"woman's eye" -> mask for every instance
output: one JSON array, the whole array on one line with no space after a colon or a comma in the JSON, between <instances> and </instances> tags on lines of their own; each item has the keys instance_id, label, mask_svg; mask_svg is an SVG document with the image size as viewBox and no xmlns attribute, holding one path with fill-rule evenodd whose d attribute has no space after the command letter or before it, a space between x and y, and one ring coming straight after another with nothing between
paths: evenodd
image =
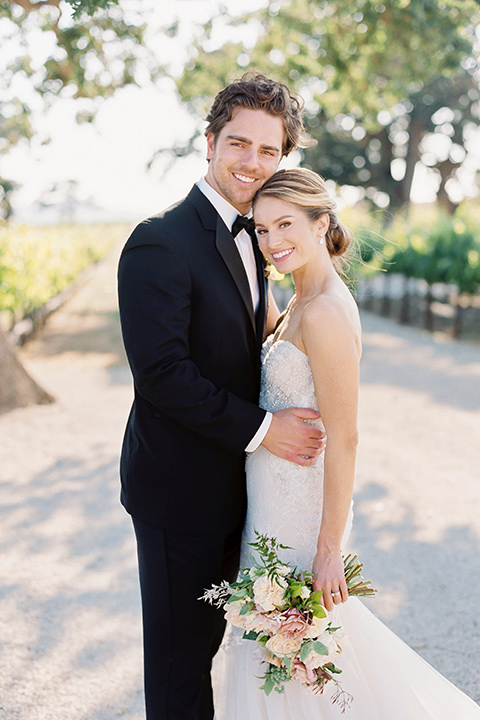
<instances>
[{"instance_id":1,"label":"woman's eye","mask_svg":"<svg viewBox=\"0 0 480 720\"><path fill-rule=\"evenodd\" d=\"M257 236L259 236L265 234L267 231L265 229L261 229L257 228L256 230Z\"/></svg>"},{"instance_id":2,"label":"woman's eye","mask_svg":"<svg viewBox=\"0 0 480 720\"><path fill-rule=\"evenodd\" d=\"M280 228L286 228L290 226L290 222L286 221L280 224Z\"/></svg>"}]
</instances>

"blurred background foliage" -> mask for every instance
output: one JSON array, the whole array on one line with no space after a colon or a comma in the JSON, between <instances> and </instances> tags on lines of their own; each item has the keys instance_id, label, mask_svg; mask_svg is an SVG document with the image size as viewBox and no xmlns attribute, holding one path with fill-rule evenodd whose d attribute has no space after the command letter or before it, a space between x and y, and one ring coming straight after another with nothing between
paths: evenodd
<instances>
[{"instance_id":1,"label":"blurred background foliage","mask_svg":"<svg viewBox=\"0 0 480 720\"><path fill-rule=\"evenodd\" d=\"M48 0L34 3L29 0L0 0L0 21L9 61L0 77L0 149L4 154L18 142L29 142L34 132L32 114L62 97L74 98L79 122L92 121L101 101L126 85L152 83L169 73L174 78L179 96L197 120L196 130L187 142L158 150L175 160L192 152L203 152L204 118L217 90L252 67L285 82L304 98L306 126L317 145L295 154L295 160L323 175L338 198L343 217L352 227L358 243L350 261L349 279L368 298L366 283L384 287L383 312L391 305L386 276L402 274L407 290L425 283L428 310L433 307L435 287L440 283L450 288L452 301L460 318L462 308L475 303L480 288L479 243L479 204L480 72L479 68L480 4L477 0L312 0L272 0L245 14L213 4L209 20L196 28L180 69L161 65L154 49L163 37L149 37L140 2L99 0ZM437 203L429 208L411 202L412 182L419 169L436 191ZM45 62L38 64L30 57L26 37L42 35L47 49ZM0 160L0 204L5 218L11 211L9 197L15 184L3 176ZM181 22L173 23L161 30L165 38L182 40ZM35 91L26 98L23 88ZM406 300L402 317L408 316ZM5 266L8 251L2 249Z\"/></svg>"},{"instance_id":2,"label":"blurred background foliage","mask_svg":"<svg viewBox=\"0 0 480 720\"><path fill-rule=\"evenodd\" d=\"M217 89L249 68L258 69L281 80L300 93L306 101L306 124L317 145L303 152L302 163L342 186L352 186L358 190L358 199L365 198L378 207L388 207L391 214L409 203L414 171L418 162L430 168L438 188L438 201L451 213L456 204L448 190L454 186L458 173L465 170L469 137L478 126L480 117L478 47L479 4L473 0L401 0L394 2L331 0L279 0L258 11L235 17L223 16L221 33L218 18L203 27L191 49L191 57L177 83L180 95L200 117L204 117Z\"/></svg>"},{"instance_id":3,"label":"blurred background foliage","mask_svg":"<svg viewBox=\"0 0 480 720\"><path fill-rule=\"evenodd\" d=\"M33 314L53 297L70 286L80 273L93 263L98 262L118 240L126 235L128 228L123 224L108 224L76 225L70 224L34 227L23 225L0 225L0 316L3 328L8 329L24 318Z\"/></svg>"},{"instance_id":4,"label":"blurred background foliage","mask_svg":"<svg viewBox=\"0 0 480 720\"><path fill-rule=\"evenodd\" d=\"M454 337L460 334L463 311L480 291L480 238L478 202L463 200L459 181L468 178L472 196L478 195L479 173L473 159L480 137L479 3L472 0L402 0L395 2L360 0L353 4L344 0L278 0L257 11L234 17L227 14L208 23L199 32L182 75L177 78L178 92L199 118L204 116L218 88L252 68L282 80L305 99L307 129L318 144L300 152L300 163L323 175L341 200L347 188L357 204L344 209L341 217L351 225L357 240L347 269L348 280L368 297L368 279L380 273L370 291L382 283L382 312L390 314L393 304L387 280L380 276L400 274L405 280L398 311L402 322L412 318L411 299L412 288L424 287L424 326L432 330L435 295L439 282L448 288L449 298L455 308L452 327ZM433 209L411 204L413 176L420 166L428 170L429 181L436 187L437 203Z\"/></svg>"}]
</instances>

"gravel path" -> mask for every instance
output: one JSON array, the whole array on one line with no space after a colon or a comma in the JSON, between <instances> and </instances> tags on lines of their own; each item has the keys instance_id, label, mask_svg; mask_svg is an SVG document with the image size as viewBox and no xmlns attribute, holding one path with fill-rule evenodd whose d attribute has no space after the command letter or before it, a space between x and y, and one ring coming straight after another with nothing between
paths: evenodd
<instances>
[{"instance_id":1,"label":"gravel path","mask_svg":"<svg viewBox=\"0 0 480 720\"><path fill-rule=\"evenodd\" d=\"M134 540L129 520L119 503L118 458L122 434L131 399L131 381L121 346L116 309L114 253L60 311L52 316L39 337L21 352L24 362L39 381L57 398L55 404L17 410L0 416L0 718L31 720L142 720L143 714L139 596ZM361 444L358 466L355 528L350 545L359 553L380 592L368 605L430 663L480 702L480 637L477 608L480 571L480 350L473 346L433 338L365 313L365 347L360 415Z\"/></svg>"}]
</instances>

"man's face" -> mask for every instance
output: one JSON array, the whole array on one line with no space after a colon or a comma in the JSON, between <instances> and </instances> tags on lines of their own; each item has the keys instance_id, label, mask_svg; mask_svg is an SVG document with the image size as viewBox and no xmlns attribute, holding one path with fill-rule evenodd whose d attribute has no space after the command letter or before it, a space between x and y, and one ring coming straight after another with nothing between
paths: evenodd
<instances>
[{"instance_id":1,"label":"man's face","mask_svg":"<svg viewBox=\"0 0 480 720\"><path fill-rule=\"evenodd\" d=\"M252 200L256 192L276 170L281 159L284 134L283 120L264 111L244 108L239 108L234 111L232 118L222 129L215 140L213 133L207 134L207 159L210 159L206 179L212 187L242 214L246 214L250 209Z\"/></svg>"}]
</instances>

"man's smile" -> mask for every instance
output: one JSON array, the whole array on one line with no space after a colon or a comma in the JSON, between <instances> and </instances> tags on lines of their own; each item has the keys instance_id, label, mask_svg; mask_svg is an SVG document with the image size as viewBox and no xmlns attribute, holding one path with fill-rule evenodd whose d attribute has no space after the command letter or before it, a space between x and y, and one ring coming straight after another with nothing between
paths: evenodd
<instances>
[{"instance_id":1,"label":"man's smile","mask_svg":"<svg viewBox=\"0 0 480 720\"><path fill-rule=\"evenodd\" d=\"M257 180L257 178L237 173L232 173L234 177L244 183L252 184L253 183Z\"/></svg>"}]
</instances>

